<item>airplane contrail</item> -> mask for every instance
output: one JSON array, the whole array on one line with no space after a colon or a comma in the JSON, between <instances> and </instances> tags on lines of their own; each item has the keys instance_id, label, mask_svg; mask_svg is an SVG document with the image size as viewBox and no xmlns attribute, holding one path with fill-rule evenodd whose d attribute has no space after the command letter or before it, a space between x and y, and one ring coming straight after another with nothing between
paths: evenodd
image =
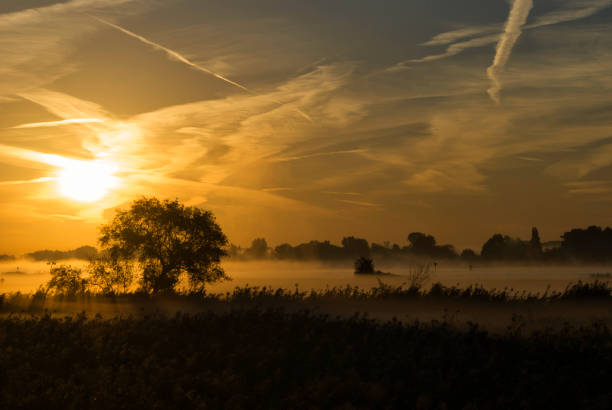
<instances>
[{"instance_id":1,"label":"airplane contrail","mask_svg":"<svg viewBox=\"0 0 612 410\"><path fill-rule=\"evenodd\" d=\"M514 0L504 31L496 47L496 54L493 63L487 70L488 77L491 81L491 86L487 91L492 100L498 104L500 103L500 93L502 86L499 75L509 60L510 56L515 45L522 32L522 28L526 22L530 12L533 7L533 0Z\"/></svg>"},{"instance_id":2,"label":"airplane contrail","mask_svg":"<svg viewBox=\"0 0 612 410\"><path fill-rule=\"evenodd\" d=\"M24 124L12 127L14 129L28 128L51 127L66 125L75 124L103 123L104 121L103 119L93 118L75 118L73 119L69 119L56 121L42 122Z\"/></svg>"},{"instance_id":3,"label":"airplane contrail","mask_svg":"<svg viewBox=\"0 0 612 410\"><path fill-rule=\"evenodd\" d=\"M0 182L0 185L18 185L31 184L47 182L56 180L58 178L50 177L42 177L38 178L29 180L22 180L4 181Z\"/></svg>"},{"instance_id":4,"label":"airplane contrail","mask_svg":"<svg viewBox=\"0 0 612 410\"><path fill-rule=\"evenodd\" d=\"M241 84L231 80L224 76L193 62L179 53L173 50L152 41L120 26L95 16L87 14L89 17L93 18L101 23L120 31L127 35L132 37L158 50L165 52L168 56L197 70L211 75L252 95L256 95L258 94ZM298 108L294 108L300 115L312 123L312 119ZM273 100L269 100L281 106L286 104Z\"/></svg>"}]
</instances>

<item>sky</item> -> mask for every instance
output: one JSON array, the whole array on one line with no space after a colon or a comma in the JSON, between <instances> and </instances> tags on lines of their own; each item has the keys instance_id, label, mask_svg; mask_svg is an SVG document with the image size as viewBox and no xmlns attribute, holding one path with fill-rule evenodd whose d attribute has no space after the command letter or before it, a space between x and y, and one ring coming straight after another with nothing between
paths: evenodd
<instances>
[{"instance_id":1,"label":"sky","mask_svg":"<svg viewBox=\"0 0 612 410\"><path fill-rule=\"evenodd\" d=\"M1 0L0 13L0 253L20 253L42 248L65 249L96 242L99 227L141 196L175 199L212 211L232 243L247 246L254 237L265 237L271 245L328 239L335 243L350 235L405 244L408 233L418 231L433 234L439 242L477 249L495 232L528 238L533 225L538 227L543 240L555 240L569 228L612 224L612 0L315 0L305 1L285 0Z\"/></svg>"}]
</instances>

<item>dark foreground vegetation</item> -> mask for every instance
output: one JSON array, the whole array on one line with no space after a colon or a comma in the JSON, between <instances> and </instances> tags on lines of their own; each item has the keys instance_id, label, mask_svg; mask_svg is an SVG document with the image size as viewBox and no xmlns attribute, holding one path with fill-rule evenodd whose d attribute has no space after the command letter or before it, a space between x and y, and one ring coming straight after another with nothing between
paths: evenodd
<instances>
[{"instance_id":1,"label":"dark foreground vegetation","mask_svg":"<svg viewBox=\"0 0 612 410\"><path fill-rule=\"evenodd\" d=\"M396 321L383 324L360 317L341 319L307 313L286 313L280 310L247 309L222 313L178 314L168 317L157 315L106 320L81 316L63 318L10 316L0 319L0 402L3 408L90 409L128 408L145 409L178 408L222 409L261 408L293 409L304 408L529 409L562 408L587 409L609 409L612 404L611 378L612 348L610 331L605 325L545 331L522 336L512 327L503 335L493 336L473 325L466 331L459 331L445 323L405 324Z\"/></svg>"},{"instance_id":2,"label":"dark foreground vegetation","mask_svg":"<svg viewBox=\"0 0 612 410\"><path fill-rule=\"evenodd\" d=\"M95 409L121 408L152 409L330 408L499 409L534 409L553 408L608 409L612 404L612 335L605 320L526 332L519 316L502 331L493 333L473 323L460 325L448 319L429 322L374 321L357 314L342 317L322 314L314 307L330 300L339 305L350 303L384 303L388 301L425 301L475 303L483 310L493 306L530 306L553 305L574 306L595 303L612 306L612 289L607 282L597 281L570 285L563 291L532 295L509 290L488 290L478 287L458 288L435 284L427 290L416 286L395 287L382 283L370 290L350 287L313 291L244 287L225 294L191 293L158 295L144 292L106 295L87 292L73 294L49 293L0 295L0 408ZM136 307L110 317L82 313L66 316L52 309L72 305L92 311L104 302ZM175 313L165 314L144 307L156 306L171 302Z\"/></svg>"},{"instance_id":3,"label":"dark foreground vegetation","mask_svg":"<svg viewBox=\"0 0 612 410\"><path fill-rule=\"evenodd\" d=\"M35 294L0 294L0 313L35 313L46 309L46 303L73 302L92 304L105 301L115 303L119 301L138 304L142 302L169 299L181 301L183 305L187 302L201 305L214 304L225 304L230 305L242 302L253 304L264 302L297 303L313 301L332 300L341 301L362 300L433 300L444 301L459 300L463 301L508 304L524 303L547 304L562 302L602 302L612 304L612 287L609 281L597 280L568 284L563 291L546 291L542 293L533 293L512 289L487 289L479 285L464 287L446 286L438 282L433 284L427 289L420 284L393 286L378 280L378 286L367 289L349 285L318 290L303 291L297 287L293 290L265 287L237 287L231 292L221 293L193 292L189 291L160 294L151 294L144 291L103 293L93 291L85 287L80 287L80 282L68 282L69 286L57 287L51 291L42 287Z\"/></svg>"}]
</instances>

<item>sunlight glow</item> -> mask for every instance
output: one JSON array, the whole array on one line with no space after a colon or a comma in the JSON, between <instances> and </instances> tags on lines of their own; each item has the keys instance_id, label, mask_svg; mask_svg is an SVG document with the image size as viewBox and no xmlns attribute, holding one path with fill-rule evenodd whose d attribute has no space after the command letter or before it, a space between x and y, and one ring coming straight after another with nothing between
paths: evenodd
<instances>
[{"instance_id":1,"label":"sunlight glow","mask_svg":"<svg viewBox=\"0 0 612 410\"><path fill-rule=\"evenodd\" d=\"M114 174L117 168L110 163L102 161L73 161L65 165L58 175L58 184L59 192L64 196L71 199L82 202L92 202L102 199L110 190L118 185L118 179Z\"/></svg>"}]
</instances>

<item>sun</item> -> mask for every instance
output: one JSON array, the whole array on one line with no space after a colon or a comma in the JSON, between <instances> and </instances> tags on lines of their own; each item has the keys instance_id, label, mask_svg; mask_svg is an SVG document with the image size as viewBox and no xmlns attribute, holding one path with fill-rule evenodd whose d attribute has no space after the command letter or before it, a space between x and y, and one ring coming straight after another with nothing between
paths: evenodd
<instances>
[{"instance_id":1,"label":"sun","mask_svg":"<svg viewBox=\"0 0 612 410\"><path fill-rule=\"evenodd\" d=\"M101 161L70 161L72 162L62 167L57 179L59 192L62 196L81 202L93 202L101 199L105 197L109 191L118 185L118 179L114 174L116 167L109 163Z\"/></svg>"}]
</instances>

